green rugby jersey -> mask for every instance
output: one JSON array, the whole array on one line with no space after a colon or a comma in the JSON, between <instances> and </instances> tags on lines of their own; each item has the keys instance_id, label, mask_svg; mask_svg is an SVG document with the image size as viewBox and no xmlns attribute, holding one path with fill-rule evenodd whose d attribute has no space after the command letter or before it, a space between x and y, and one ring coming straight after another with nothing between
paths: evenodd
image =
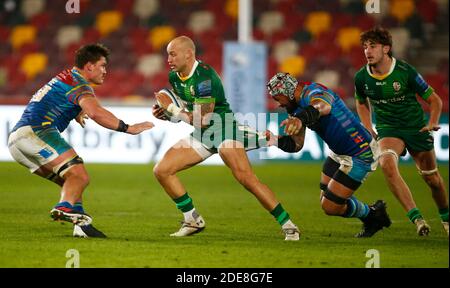
<instances>
[{"instance_id":1,"label":"green rugby jersey","mask_svg":"<svg viewBox=\"0 0 450 288\"><path fill-rule=\"evenodd\" d=\"M226 112L227 113L232 113L230 106L225 97L225 94L221 79L212 67L197 60L190 74L184 78L180 77L177 72L171 71L169 74L169 81L175 92L182 100L186 102L188 111L193 112L193 104L211 103L215 103L214 111L213 112L219 115L224 122ZM203 130L208 129L208 127L201 129Z\"/></svg>"},{"instance_id":2,"label":"green rugby jersey","mask_svg":"<svg viewBox=\"0 0 450 288\"><path fill-rule=\"evenodd\" d=\"M372 74L368 65L361 68L355 75L355 97L357 101L364 103L368 97L375 113L377 129L391 129L414 130L420 129L426 125L426 119L425 114L421 106L416 97L416 93L425 100L433 93L432 87L428 85L421 75L412 66L405 62L392 58L393 62L390 71L385 75L380 76Z\"/></svg>"}]
</instances>

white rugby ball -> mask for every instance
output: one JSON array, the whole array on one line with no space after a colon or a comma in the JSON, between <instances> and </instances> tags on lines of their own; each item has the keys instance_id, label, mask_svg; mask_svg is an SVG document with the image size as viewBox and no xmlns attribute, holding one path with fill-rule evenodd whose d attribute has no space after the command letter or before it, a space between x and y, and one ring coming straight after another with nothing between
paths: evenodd
<instances>
[{"instance_id":1,"label":"white rugby ball","mask_svg":"<svg viewBox=\"0 0 450 288\"><path fill-rule=\"evenodd\" d=\"M172 103L176 106L182 109L185 109L185 105L183 100L177 95L175 93L173 90L165 88L164 88L159 91L158 90L158 94L163 94L169 97ZM169 112L166 110L165 109L164 113L170 120L172 122L176 122L174 123L180 122L180 119L179 119L175 117ZM157 98L157 104L161 107L162 107L161 103L160 103Z\"/></svg>"}]
</instances>

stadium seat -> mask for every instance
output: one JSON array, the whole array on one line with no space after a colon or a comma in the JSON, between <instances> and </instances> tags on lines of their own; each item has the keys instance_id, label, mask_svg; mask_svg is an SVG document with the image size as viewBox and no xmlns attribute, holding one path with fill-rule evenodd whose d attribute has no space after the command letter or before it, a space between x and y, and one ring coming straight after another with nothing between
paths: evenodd
<instances>
[{"instance_id":1,"label":"stadium seat","mask_svg":"<svg viewBox=\"0 0 450 288\"><path fill-rule=\"evenodd\" d=\"M299 55L295 55L297 56L292 56L285 59L283 61L279 67L280 72L285 72L289 73L295 77L299 77L302 76L305 70L306 66L306 62L305 58Z\"/></svg>"},{"instance_id":2,"label":"stadium seat","mask_svg":"<svg viewBox=\"0 0 450 288\"><path fill-rule=\"evenodd\" d=\"M284 25L284 15L277 11L268 11L270 12L265 12L261 15L259 20L258 27L265 35L270 35L275 32L282 29Z\"/></svg>"},{"instance_id":3,"label":"stadium seat","mask_svg":"<svg viewBox=\"0 0 450 288\"><path fill-rule=\"evenodd\" d=\"M393 45L392 49L395 57L401 58L405 58L407 54L408 46L410 39L410 34L408 30L404 28L398 27L400 28L394 28L390 29L390 32L392 36Z\"/></svg>"},{"instance_id":4,"label":"stadium seat","mask_svg":"<svg viewBox=\"0 0 450 288\"><path fill-rule=\"evenodd\" d=\"M331 15L327 12L323 11L316 11L310 13L306 16L305 23L305 27L310 33L316 37L321 33L330 29L332 23L332 19Z\"/></svg>"},{"instance_id":5,"label":"stadium seat","mask_svg":"<svg viewBox=\"0 0 450 288\"><path fill-rule=\"evenodd\" d=\"M20 25L14 27L10 35L10 41L13 48L17 50L18 49L23 45L27 43L31 43L35 41L37 33L37 29L33 26L27 25Z\"/></svg>"},{"instance_id":6,"label":"stadium seat","mask_svg":"<svg viewBox=\"0 0 450 288\"><path fill-rule=\"evenodd\" d=\"M148 54L150 55L145 55L141 57L138 61L137 67L137 71L143 75L145 77L150 77L158 73L164 69L164 61L163 57L159 54Z\"/></svg>"},{"instance_id":7,"label":"stadium seat","mask_svg":"<svg viewBox=\"0 0 450 288\"><path fill-rule=\"evenodd\" d=\"M135 0L133 8L133 13L137 16L142 20L148 19L151 16L156 14L159 10L159 1L157 0Z\"/></svg>"},{"instance_id":8,"label":"stadium seat","mask_svg":"<svg viewBox=\"0 0 450 288\"><path fill-rule=\"evenodd\" d=\"M8 77L8 72L6 68L0 66L0 87L2 87L6 86L7 81Z\"/></svg>"},{"instance_id":9,"label":"stadium seat","mask_svg":"<svg viewBox=\"0 0 450 288\"><path fill-rule=\"evenodd\" d=\"M415 9L415 5L414 0L392 0L390 4L390 15L397 19L398 21L403 22L410 17L414 13Z\"/></svg>"},{"instance_id":10,"label":"stadium seat","mask_svg":"<svg viewBox=\"0 0 450 288\"><path fill-rule=\"evenodd\" d=\"M29 19L38 14L39 14L44 11L46 3L45 0L25 0L22 2L21 9L23 15L24 15L26 19Z\"/></svg>"},{"instance_id":11,"label":"stadium seat","mask_svg":"<svg viewBox=\"0 0 450 288\"><path fill-rule=\"evenodd\" d=\"M96 21L95 26L102 36L106 36L112 32L113 32L119 29L122 25L123 17L121 13L120 12L111 10L112 11L105 11L98 14L97 17Z\"/></svg>"},{"instance_id":12,"label":"stadium seat","mask_svg":"<svg viewBox=\"0 0 450 288\"><path fill-rule=\"evenodd\" d=\"M159 26L150 30L148 37L149 43L152 45L153 49L157 51L162 48L172 40L176 35L176 31L173 27L169 26Z\"/></svg>"},{"instance_id":13,"label":"stadium seat","mask_svg":"<svg viewBox=\"0 0 450 288\"><path fill-rule=\"evenodd\" d=\"M237 19L239 14L239 10L238 1L240 0L227 0L225 4L224 10L226 15L233 19Z\"/></svg>"},{"instance_id":14,"label":"stadium seat","mask_svg":"<svg viewBox=\"0 0 450 288\"><path fill-rule=\"evenodd\" d=\"M56 41L58 45L61 49L65 49L69 44L78 42L82 39L83 33L82 29L78 26L62 26L58 31L56 37Z\"/></svg>"},{"instance_id":15,"label":"stadium seat","mask_svg":"<svg viewBox=\"0 0 450 288\"><path fill-rule=\"evenodd\" d=\"M28 54L24 56L20 65L20 69L26 74L28 80L29 79L33 79L40 73L44 71L47 65L48 60L47 55L46 55L42 53L31 53L33 54Z\"/></svg>"},{"instance_id":16,"label":"stadium seat","mask_svg":"<svg viewBox=\"0 0 450 288\"><path fill-rule=\"evenodd\" d=\"M209 11L199 11L191 14L190 16L187 24L188 28L194 32L194 34L199 34L203 32L207 31L213 28L215 24L215 18L213 13Z\"/></svg>"},{"instance_id":17,"label":"stadium seat","mask_svg":"<svg viewBox=\"0 0 450 288\"><path fill-rule=\"evenodd\" d=\"M357 27L345 27L338 30L337 41L337 43L341 48L344 52L348 52L352 47L361 45L360 44L360 35L362 31Z\"/></svg>"},{"instance_id":18,"label":"stadium seat","mask_svg":"<svg viewBox=\"0 0 450 288\"><path fill-rule=\"evenodd\" d=\"M29 22L30 22L31 25L35 26L38 30L42 30L48 28L52 20L50 14L45 12L43 12L32 17Z\"/></svg>"},{"instance_id":19,"label":"stadium seat","mask_svg":"<svg viewBox=\"0 0 450 288\"><path fill-rule=\"evenodd\" d=\"M435 23L438 18L439 11L438 10L439 8L437 2L434 0L420 0L422 1L417 1L416 5L416 10L420 15L423 20L428 23Z\"/></svg>"},{"instance_id":20,"label":"stadium seat","mask_svg":"<svg viewBox=\"0 0 450 288\"><path fill-rule=\"evenodd\" d=\"M0 25L0 43L6 42L9 37L10 33L10 29L7 27Z\"/></svg>"},{"instance_id":21,"label":"stadium seat","mask_svg":"<svg viewBox=\"0 0 450 288\"><path fill-rule=\"evenodd\" d=\"M369 30L370 29L375 26L375 22L376 23L374 18L367 15L359 15L357 18L356 22L358 27L363 31Z\"/></svg>"},{"instance_id":22,"label":"stadium seat","mask_svg":"<svg viewBox=\"0 0 450 288\"><path fill-rule=\"evenodd\" d=\"M299 45L293 40L284 40L286 41L282 41L275 44L272 55L274 59L275 59L277 63L281 63L287 58L297 55L299 50Z\"/></svg>"},{"instance_id":23,"label":"stadium seat","mask_svg":"<svg viewBox=\"0 0 450 288\"><path fill-rule=\"evenodd\" d=\"M120 11L123 15L127 15L127 16L131 13L133 9L134 1L132 0L115 0L115 10Z\"/></svg>"},{"instance_id":24,"label":"stadium seat","mask_svg":"<svg viewBox=\"0 0 450 288\"><path fill-rule=\"evenodd\" d=\"M335 89L339 87L340 77L339 73L333 70L324 70L317 72L315 76L314 77L314 82L317 82L322 84L328 87L328 88Z\"/></svg>"}]
</instances>

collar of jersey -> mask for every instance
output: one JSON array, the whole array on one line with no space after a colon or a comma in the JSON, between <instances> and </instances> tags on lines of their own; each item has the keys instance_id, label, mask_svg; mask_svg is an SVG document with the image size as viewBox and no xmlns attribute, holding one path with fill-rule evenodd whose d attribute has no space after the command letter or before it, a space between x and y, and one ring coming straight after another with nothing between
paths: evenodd
<instances>
[{"instance_id":1,"label":"collar of jersey","mask_svg":"<svg viewBox=\"0 0 450 288\"><path fill-rule=\"evenodd\" d=\"M200 63L196 60L191 71L190 72L188 76L184 77L182 77L177 71L177 75L183 82L189 79L194 73L194 72L199 64Z\"/></svg>"},{"instance_id":2,"label":"collar of jersey","mask_svg":"<svg viewBox=\"0 0 450 288\"><path fill-rule=\"evenodd\" d=\"M392 58L392 63L389 72L383 75L376 75L372 74L370 70L369 65L366 65L366 68L369 75L374 78L378 80L382 80L388 77L393 71L395 67L396 63L396 60L393 56Z\"/></svg>"},{"instance_id":3,"label":"collar of jersey","mask_svg":"<svg viewBox=\"0 0 450 288\"><path fill-rule=\"evenodd\" d=\"M74 68L70 71L74 74L81 79L83 84L88 84L88 82L81 74L77 68Z\"/></svg>"}]
</instances>

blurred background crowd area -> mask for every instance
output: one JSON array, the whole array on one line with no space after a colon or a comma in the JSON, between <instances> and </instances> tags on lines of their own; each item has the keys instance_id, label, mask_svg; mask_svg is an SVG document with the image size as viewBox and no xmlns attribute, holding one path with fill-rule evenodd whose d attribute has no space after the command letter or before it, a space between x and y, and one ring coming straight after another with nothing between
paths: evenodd
<instances>
[{"instance_id":1,"label":"blurred background crowd area","mask_svg":"<svg viewBox=\"0 0 450 288\"><path fill-rule=\"evenodd\" d=\"M95 88L98 96L105 101L133 104L152 101L154 92L168 85L167 79L168 67L165 49L168 42L177 35L189 35L197 43L197 58L211 65L222 75L223 41L237 41L238 0L81 0L81 13L67 14L66 9L66 0L0 0L0 104L26 104L33 93L63 69L72 67L75 50L85 43L101 42L112 50L106 83ZM253 0L253 38L268 44L268 78L277 71L289 72L301 80L320 82L332 88L352 107L354 90L353 77L355 72L365 64L365 58L359 40L360 33L378 24L391 30L394 42L394 56L415 65L417 69L434 88L444 101L444 110L448 113L448 0L380 0L380 13L367 14L364 0ZM268 100L269 111L276 109L275 102Z\"/></svg>"}]
</instances>

